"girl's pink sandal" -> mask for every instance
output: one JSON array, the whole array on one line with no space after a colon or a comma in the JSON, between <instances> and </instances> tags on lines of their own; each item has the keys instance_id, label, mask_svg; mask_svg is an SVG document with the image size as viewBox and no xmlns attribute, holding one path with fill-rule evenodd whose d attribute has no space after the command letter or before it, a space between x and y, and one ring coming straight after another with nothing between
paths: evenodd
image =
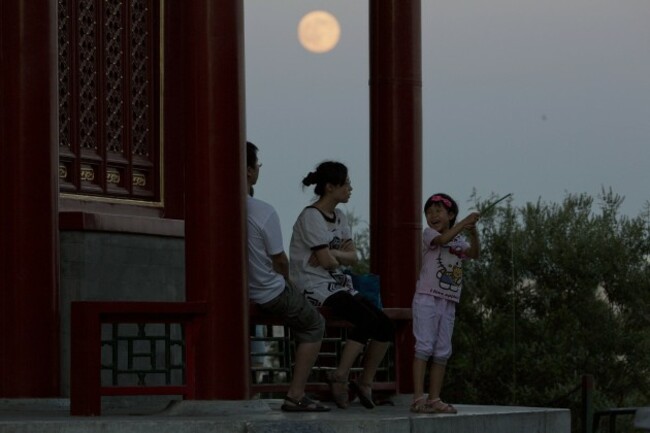
<instances>
[{"instance_id":1,"label":"girl's pink sandal","mask_svg":"<svg viewBox=\"0 0 650 433\"><path fill-rule=\"evenodd\" d=\"M439 398L432 400L427 400L426 405L433 409L434 413L451 414L456 414L457 410L450 404L444 402Z\"/></svg>"},{"instance_id":2,"label":"girl's pink sandal","mask_svg":"<svg viewBox=\"0 0 650 433\"><path fill-rule=\"evenodd\" d=\"M410 411L414 413L436 413L435 409L429 405L424 395L412 401L410 408Z\"/></svg>"}]
</instances>

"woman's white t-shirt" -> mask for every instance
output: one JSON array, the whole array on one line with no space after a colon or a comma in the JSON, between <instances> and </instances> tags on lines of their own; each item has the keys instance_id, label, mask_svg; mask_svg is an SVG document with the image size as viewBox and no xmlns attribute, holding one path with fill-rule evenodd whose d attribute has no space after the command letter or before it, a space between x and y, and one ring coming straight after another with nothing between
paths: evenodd
<instances>
[{"instance_id":1,"label":"woman's white t-shirt","mask_svg":"<svg viewBox=\"0 0 650 433\"><path fill-rule=\"evenodd\" d=\"M329 217L313 206L309 206L302 211L294 225L290 246L290 280L303 292L310 303L315 306L321 306L326 299L334 293L343 290L348 290L353 295L357 293L352 286L351 277L339 269L327 270L321 266L313 266L309 264L309 260L313 253L321 248L327 247L331 250L340 249L345 240L351 239L351 231L344 213L340 209L335 209L334 217Z\"/></svg>"}]
</instances>

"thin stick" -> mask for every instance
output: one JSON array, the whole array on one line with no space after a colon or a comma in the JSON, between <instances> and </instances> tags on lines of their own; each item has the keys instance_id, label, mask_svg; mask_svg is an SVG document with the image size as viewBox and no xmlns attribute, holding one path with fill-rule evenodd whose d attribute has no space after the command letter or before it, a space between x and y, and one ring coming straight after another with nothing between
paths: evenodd
<instances>
[{"instance_id":1,"label":"thin stick","mask_svg":"<svg viewBox=\"0 0 650 433\"><path fill-rule=\"evenodd\" d=\"M510 193L502 197L496 201L489 205L484 209L483 209L481 213L485 213L489 210L493 208L495 206L500 202L504 200L512 195L512 193Z\"/></svg>"}]
</instances>

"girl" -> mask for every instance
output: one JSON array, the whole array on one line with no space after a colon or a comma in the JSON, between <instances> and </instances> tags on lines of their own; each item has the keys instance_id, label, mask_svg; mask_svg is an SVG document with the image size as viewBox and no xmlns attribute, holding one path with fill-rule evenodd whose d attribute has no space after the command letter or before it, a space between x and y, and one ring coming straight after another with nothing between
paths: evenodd
<instances>
[{"instance_id":1,"label":"girl","mask_svg":"<svg viewBox=\"0 0 650 433\"><path fill-rule=\"evenodd\" d=\"M426 201L424 209L427 225L423 233L423 251L422 266L412 304L413 324L413 331L416 342L413 369L414 393L410 411L418 413L457 413L453 406L442 401L440 395L446 364L452 352L451 340L455 317L455 308L460 298L462 283L462 260L469 258L478 259L480 248L478 234L475 225L479 218L479 214L474 212L455 225L458 209L456 202L446 194L439 193L432 196ZM429 374L429 393L427 398L424 394L424 379L427 363L432 358ZM466 229L470 237L469 244L460 233Z\"/></svg>"},{"instance_id":2,"label":"girl","mask_svg":"<svg viewBox=\"0 0 650 433\"><path fill-rule=\"evenodd\" d=\"M326 306L337 316L345 319L354 325L348 335L339 366L327 376L334 401L338 407L344 409L348 407L348 378L351 367L370 338L363 360L363 370L357 382L351 381L349 385L366 408L372 409L375 405L372 399L372 384L377 369L393 337L393 325L388 317L352 287L350 276L341 272L341 266L355 264L358 259L356 250L345 215L337 206L348 202L352 189L346 166L338 162L327 161L320 164L314 172L310 172L302 181L304 186L315 185L316 202L302 210L294 226L290 246L290 278L314 306Z\"/></svg>"}]
</instances>

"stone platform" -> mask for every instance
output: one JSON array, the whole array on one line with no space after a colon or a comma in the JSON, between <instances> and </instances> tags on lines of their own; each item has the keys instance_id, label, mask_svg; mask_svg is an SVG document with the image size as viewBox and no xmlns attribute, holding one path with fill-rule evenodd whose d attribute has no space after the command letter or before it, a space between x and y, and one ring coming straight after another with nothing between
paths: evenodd
<instances>
[{"instance_id":1,"label":"stone platform","mask_svg":"<svg viewBox=\"0 0 650 433\"><path fill-rule=\"evenodd\" d=\"M323 413L285 413L280 410L281 400L215 401L173 401L150 397L135 404L115 400L103 402L103 415L98 417L70 417L69 412L69 399L24 399L0 400L0 433L209 433L279 433L283 432L302 433L464 433L570 433L570 412L566 409L497 406L457 405L458 415L435 415L413 414L408 411L410 396L403 395L393 398L394 406L379 406L372 410L367 410L358 403L354 403L345 411L332 406L332 411Z\"/></svg>"}]
</instances>

